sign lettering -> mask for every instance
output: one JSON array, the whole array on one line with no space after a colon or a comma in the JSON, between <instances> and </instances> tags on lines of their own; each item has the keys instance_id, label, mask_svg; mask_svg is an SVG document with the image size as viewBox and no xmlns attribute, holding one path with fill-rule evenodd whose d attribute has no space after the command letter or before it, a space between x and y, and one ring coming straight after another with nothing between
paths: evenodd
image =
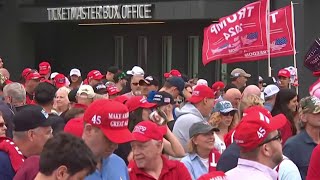
<instances>
[{"instance_id":1,"label":"sign lettering","mask_svg":"<svg viewBox=\"0 0 320 180\"><path fill-rule=\"evenodd\" d=\"M65 7L51 8L47 8L48 14L48 21L56 21L79 20L110 20L133 19L152 19L152 4L131 4L129 5L114 5L96 6L74 7Z\"/></svg>"}]
</instances>

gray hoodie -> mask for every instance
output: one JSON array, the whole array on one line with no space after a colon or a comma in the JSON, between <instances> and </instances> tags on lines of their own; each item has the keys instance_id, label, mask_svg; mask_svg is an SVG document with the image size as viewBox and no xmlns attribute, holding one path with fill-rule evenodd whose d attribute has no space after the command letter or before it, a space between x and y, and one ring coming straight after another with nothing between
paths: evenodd
<instances>
[{"instance_id":1,"label":"gray hoodie","mask_svg":"<svg viewBox=\"0 0 320 180\"><path fill-rule=\"evenodd\" d=\"M199 111L193 104L187 103L180 109L176 109L176 112L177 118L173 128L173 132L182 145L185 151L187 152L187 146L188 142L190 139L189 134L189 130L192 125L192 124L203 121L207 121L206 120L201 114Z\"/></svg>"}]
</instances>

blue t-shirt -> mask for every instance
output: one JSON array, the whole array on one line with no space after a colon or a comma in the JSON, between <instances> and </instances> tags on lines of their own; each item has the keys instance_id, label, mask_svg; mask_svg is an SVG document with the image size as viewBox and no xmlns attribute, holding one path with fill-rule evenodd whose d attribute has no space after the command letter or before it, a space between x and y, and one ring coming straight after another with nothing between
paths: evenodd
<instances>
[{"instance_id":1,"label":"blue t-shirt","mask_svg":"<svg viewBox=\"0 0 320 180\"><path fill-rule=\"evenodd\" d=\"M124 161L120 157L115 154L111 154L111 155L102 161L102 164L101 171L97 170L93 173L85 178L85 180L129 180L129 176L127 167Z\"/></svg>"},{"instance_id":2,"label":"blue t-shirt","mask_svg":"<svg viewBox=\"0 0 320 180\"><path fill-rule=\"evenodd\" d=\"M2 151L0 151L0 180L12 180L15 175L15 172L11 164L11 162L9 158L8 154Z\"/></svg>"}]
</instances>

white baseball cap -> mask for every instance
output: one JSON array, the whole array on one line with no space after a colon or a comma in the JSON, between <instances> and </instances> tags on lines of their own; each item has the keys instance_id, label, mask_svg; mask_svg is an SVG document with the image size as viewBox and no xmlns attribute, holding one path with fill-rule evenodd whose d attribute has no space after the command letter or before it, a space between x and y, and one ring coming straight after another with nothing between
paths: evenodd
<instances>
[{"instance_id":1,"label":"white baseball cap","mask_svg":"<svg viewBox=\"0 0 320 180\"><path fill-rule=\"evenodd\" d=\"M94 98L95 94L94 90L93 89L90 85L81 85L78 90L77 92L77 96L81 96L82 94L86 94L87 96L87 98Z\"/></svg>"},{"instance_id":2,"label":"white baseball cap","mask_svg":"<svg viewBox=\"0 0 320 180\"><path fill-rule=\"evenodd\" d=\"M50 79L54 79L56 75L60 74L57 72L53 72L52 74L51 72Z\"/></svg>"},{"instance_id":3,"label":"white baseball cap","mask_svg":"<svg viewBox=\"0 0 320 180\"><path fill-rule=\"evenodd\" d=\"M197 85L203 85L208 86L208 82L204 79L199 79L196 84Z\"/></svg>"},{"instance_id":4,"label":"white baseball cap","mask_svg":"<svg viewBox=\"0 0 320 180\"><path fill-rule=\"evenodd\" d=\"M81 73L79 69L73 68L75 69L71 69L70 74L70 76L75 75L79 77L81 76Z\"/></svg>"},{"instance_id":5,"label":"white baseball cap","mask_svg":"<svg viewBox=\"0 0 320 180\"><path fill-rule=\"evenodd\" d=\"M280 90L281 89L277 88L279 87L273 84L269 84L271 85L266 86L264 90L264 95L265 99L267 97L269 97L278 93Z\"/></svg>"},{"instance_id":6,"label":"white baseball cap","mask_svg":"<svg viewBox=\"0 0 320 180\"><path fill-rule=\"evenodd\" d=\"M142 75L143 76L144 75L144 71L141 67L137 66L134 66L132 69L132 70L127 71L127 74L130 75Z\"/></svg>"}]
</instances>

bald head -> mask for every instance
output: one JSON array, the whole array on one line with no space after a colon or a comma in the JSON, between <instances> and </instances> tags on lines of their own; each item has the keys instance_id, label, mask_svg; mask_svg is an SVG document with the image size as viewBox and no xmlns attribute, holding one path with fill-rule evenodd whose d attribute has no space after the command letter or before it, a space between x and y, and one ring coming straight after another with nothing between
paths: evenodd
<instances>
[{"instance_id":1,"label":"bald head","mask_svg":"<svg viewBox=\"0 0 320 180\"><path fill-rule=\"evenodd\" d=\"M234 108L238 108L241 97L241 93L238 89L234 88L229 88L231 89L227 90L223 97L224 99L225 100L230 101L232 104Z\"/></svg>"},{"instance_id":2,"label":"bald head","mask_svg":"<svg viewBox=\"0 0 320 180\"><path fill-rule=\"evenodd\" d=\"M259 88L260 87L258 87L255 85L250 85L246 87L243 92L242 97L243 98L247 97L247 96L252 94L257 96L259 97L261 96L261 92Z\"/></svg>"},{"instance_id":3,"label":"bald head","mask_svg":"<svg viewBox=\"0 0 320 180\"><path fill-rule=\"evenodd\" d=\"M8 79L10 79L10 74L8 70L4 68L0 68L0 73L5 77Z\"/></svg>"}]
</instances>

